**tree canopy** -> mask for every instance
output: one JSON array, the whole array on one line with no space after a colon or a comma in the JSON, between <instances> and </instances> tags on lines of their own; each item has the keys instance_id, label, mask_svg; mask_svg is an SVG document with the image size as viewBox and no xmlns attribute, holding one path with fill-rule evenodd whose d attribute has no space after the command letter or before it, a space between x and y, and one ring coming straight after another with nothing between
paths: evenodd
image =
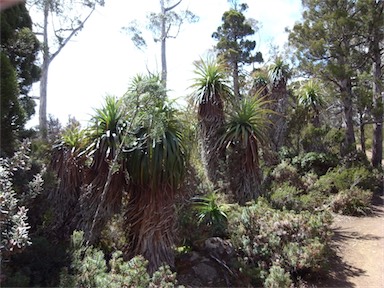
<instances>
[{"instance_id":1,"label":"tree canopy","mask_svg":"<svg viewBox=\"0 0 384 288\"><path fill-rule=\"evenodd\" d=\"M39 42L32 31L32 20L24 4L19 4L1 12L1 88L1 143L1 154L5 154L9 156L13 151L14 143L27 120L34 114L34 102L29 94L32 84L38 80L40 75L40 70L36 63L37 55L39 48Z\"/></svg>"},{"instance_id":2,"label":"tree canopy","mask_svg":"<svg viewBox=\"0 0 384 288\"><path fill-rule=\"evenodd\" d=\"M223 57L230 67L232 72L234 92L237 97L240 97L239 74L244 64L249 64L263 61L261 52L252 53L256 46L256 41L249 38L255 34L255 25L251 25L251 21L246 19L243 13L249 7L245 4L241 4L240 9L232 8L224 13L222 17L222 25L217 28L217 31L212 34L213 38L218 41L215 47L217 50L219 56Z\"/></svg>"}]
</instances>

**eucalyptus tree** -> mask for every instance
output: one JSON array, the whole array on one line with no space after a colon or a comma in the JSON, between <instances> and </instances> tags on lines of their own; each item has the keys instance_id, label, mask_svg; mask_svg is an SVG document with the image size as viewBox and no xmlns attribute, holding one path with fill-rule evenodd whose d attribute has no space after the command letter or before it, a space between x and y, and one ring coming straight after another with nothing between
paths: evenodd
<instances>
[{"instance_id":1,"label":"eucalyptus tree","mask_svg":"<svg viewBox=\"0 0 384 288\"><path fill-rule=\"evenodd\" d=\"M191 88L195 90L192 95L197 111L199 126L199 136L201 143L201 151L202 161L207 173L208 179L217 187L219 180L222 180L223 166L225 162L225 149L217 146L218 140L220 136L220 129L224 126L225 120L224 107L226 102L231 98L232 92L228 84L226 74L226 70L223 62L219 62L211 58L205 61L201 60L194 63L195 67L194 71L195 75L194 83Z\"/></svg>"},{"instance_id":2,"label":"eucalyptus tree","mask_svg":"<svg viewBox=\"0 0 384 288\"><path fill-rule=\"evenodd\" d=\"M41 48L42 58L40 82L40 92L39 99L40 103L39 110L39 126L41 137L46 139L47 133L47 117L46 113L47 105L47 92L49 67L52 62L69 42L74 37L83 29L85 24L91 16L98 5L104 5L104 0L82 0L78 1L72 0L28 0L27 3L30 7L30 11L36 16L35 22L36 34L41 37Z\"/></svg>"},{"instance_id":3,"label":"eucalyptus tree","mask_svg":"<svg viewBox=\"0 0 384 288\"><path fill-rule=\"evenodd\" d=\"M194 23L198 21L198 17L189 10L181 10L175 13L175 9L182 3L182 0L173 1L171 0L159 0L160 8L160 13L151 12L148 16L148 23L147 27L153 34L153 38L155 42L161 42L161 81L164 87L167 88L167 76L168 72L167 65L166 49L167 39L176 38L180 31L181 25L186 22L189 23ZM147 47L146 41L141 30L137 26L137 22L133 21L129 26L123 28L129 33L134 44L140 49Z\"/></svg>"},{"instance_id":4,"label":"eucalyptus tree","mask_svg":"<svg viewBox=\"0 0 384 288\"><path fill-rule=\"evenodd\" d=\"M217 31L212 34L212 38L218 41L215 47L218 51L218 55L222 57L228 64L231 68L232 72L234 95L240 100L240 85L239 76L243 65L263 61L261 52L259 52L252 54L256 46L256 41L252 40L249 38L255 34L258 25L253 25L255 21L247 20L243 14L248 8L247 4L242 4L240 5L235 5L230 10L225 12L222 17L222 25L217 28Z\"/></svg>"},{"instance_id":5,"label":"eucalyptus tree","mask_svg":"<svg viewBox=\"0 0 384 288\"><path fill-rule=\"evenodd\" d=\"M235 201L242 205L249 201L255 199L262 194L261 187L262 176L259 159L260 147L266 140L269 121L267 116L273 111L267 110L268 101L256 95L252 98L245 98L236 104L230 113L223 133L219 141L220 147L228 148L228 173L230 189L234 195Z\"/></svg>"},{"instance_id":6,"label":"eucalyptus tree","mask_svg":"<svg viewBox=\"0 0 384 288\"><path fill-rule=\"evenodd\" d=\"M330 84L338 91L338 95L343 105L346 135L345 140L346 151L356 151L354 126L353 99L354 96L352 90L357 67L362 64L353 60L362 58L356 57L362 53L359 47L358 35L361 28L358 17L355 1L340 0L336 1L304 0L303 3L304 9L302 22L295 25L289 36L290 45L296 48L296 56L299 61L300 69L308 74L319 78Z\"/></svg>"}]
</instances>

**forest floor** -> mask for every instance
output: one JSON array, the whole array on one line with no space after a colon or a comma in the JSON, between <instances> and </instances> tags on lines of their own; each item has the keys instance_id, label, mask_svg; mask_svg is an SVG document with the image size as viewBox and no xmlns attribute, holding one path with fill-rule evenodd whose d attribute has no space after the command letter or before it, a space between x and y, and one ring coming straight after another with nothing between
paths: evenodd
<instances>
[{"instance_id":1,"label":"forest floor","mask_svg":"<svg viewBox=\"0 0 384 288\"><path fill-rule=\"evenodd\" d=\"M333 226L334 235L332 244L334 248L335 254L331 259L330 268L330 272L327 277L320 282L316 283L316 287L356 287L373 288L384 287L384 196L382 191L381 195L374 194L372 210L372 214L364 217L355 217L339 215L335 215Z\"/></svg>"}]
</instances>

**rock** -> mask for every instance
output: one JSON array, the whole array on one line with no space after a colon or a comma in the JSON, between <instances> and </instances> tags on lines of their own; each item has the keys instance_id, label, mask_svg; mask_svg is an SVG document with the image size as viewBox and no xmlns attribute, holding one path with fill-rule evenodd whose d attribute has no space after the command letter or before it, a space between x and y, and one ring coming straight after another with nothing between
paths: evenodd
<instances>
[{"instance_id":1,"label":"rock","mask_svg":"<svg viewBox=\"0 0 384 288\"><path fill-rule=\"evenodd\" d=\"M225 240L219 237L212 237L207 239L198 246L198 251L193 251L179 256L176 262L177 272L179 284L184 285L187 287L232 287L236 276L234 272L229 268L231 263L236 257L234 248L229 240Z\"/></svg>"},{"instance_id":2,"label":"rock","mask_svg":"<svg viewBox=\"0 0 384 288\"><path fill-rule=\"evenodd\" d=\"M193 272L194 270L195 275L199 277L200 279L204 279L204 282L207 283L213 283L218 276L217 270L215 269L209 261L204 261L207 263L202 262L192 267Z\"/></svg>"},{"instance_id":3,"label":"rock","mask_svg":"<svg viewBox=\"0 0 384 288\"><path fill-rule=\"evenodd\" d=\"M218 264L218 262L211 257L205 252L201 252L193 251L180 256L176 260L176 268L178 283L187 287L231 287L228 277L228 272L223 266Z\"/></svg>"},{"instance_id":4,"label":"rock","mask_svg":"<svg viewBox=\"0 0 384 288\"><path fill-rule=\"evenodd\" d=\"M235 253L234 249L231 242L228 240L223 240L222 238L218 237L212 237L205 240L203 250L209 255L219 259L225 262L226 262L232 259Z\"/></svg>"}]
</instances>

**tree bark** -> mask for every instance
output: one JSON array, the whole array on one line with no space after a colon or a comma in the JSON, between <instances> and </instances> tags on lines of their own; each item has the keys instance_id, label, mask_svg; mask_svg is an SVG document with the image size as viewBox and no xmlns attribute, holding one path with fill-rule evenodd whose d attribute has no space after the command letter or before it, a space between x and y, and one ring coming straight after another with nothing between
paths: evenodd
<instances>
[{"instance_id":1,"label":"tree bark","mask_svg":"<svg viewBox=\"0 0 384 288\"><path fill-rule=\"evenodd\" d=\"M346 131L345 146L346 152L356 152L356 141L354 129L353 118L352 86L350 77L346 79L342 80L340 85L341 89L341 96L343 105L345 120Z\"/></svg>"},{"instance_id":2,"label":"tree bark","mask_svg":"<svg viewBox=\"0 0 384 288\"><path fill-rule=\"evenodd\" d=\"M234 61L233 66L233 83L235 98L239 100L241 99L240 93L239 80L239 73L238 62L236 61Z\"/></svg>"},{"instance_id":3,"label":"tree bark","mask_svg":"<svg viewBox=\"0 0 384 288\"><path fill-rule=\"evenodd\" d=\"M360 141L361 149L364 154L366 153L366 149L365 140L366 140L365 133L365 125L364 121L363 112L361 111L359 111L359 123L360 137Z\"/></svg>"},{"instance_id":4,"label":"tree bark","mask_svg":"<svg viewBox=\"0 0 384 288\"><path fill-rule=\"evenodd\" d=\"M372 5L372 18L369 25L369 30L367 34L371 36L369 39L370 43L370 52L373 62L372 68L373 80L373 111L372 115L373 117L373 134L372 157L372 166L378 168L382 166L383 154L383 136L382 132L383 126L383 115L384 111L383 109L384 95L382 77L383 75L382 58L384 50L381 46L384 40L384 36L382 28L383 24L384 24L383 19L384 6L382 1L373 1L368 5Z\"/></svg>"},{"instance_id":5,"label":"tree bark","mask_svg":"<svg viewBox=\"0 0 384 288\"><path fill-rule=\"evenodd\" d=\"M166 12L167 12L165 7L164 0L160 0L161 8L161 66L162 64L161 70L162 68L161 75L161 81L165 89L167 86L167 71L166 50L166 40L167 36L166 25Z\"/></svg>"},{"instance_id":6,"label":"tree bark","mask_svg":"<svg viewBox=\"0 0 384 288\"><path fill-rule=\"evenodd\" d=\"M48 41L48 21L49 7L50 1L46 0L44 2L44 13L43 36L43 62L41 71L40 88L40 95L39 118L39 124L40 136L43 140L47 138L47 117L46 113L47 109L47 94L48 72L50 60Z\"/></svg>"},{"instance_id":7,"label":"tree bark","mask_svg":"<svg viewBox=\"0 0 384 288\"><path fill-rule=\"evenodd\" d=\"M373 135L372 158L372 165L377 168L381 167L383 156L383 147L382 149L383 141L383 136L382 132L383 126L383 97L381 77L381 57L379 49L375 56L375 60L373 66L373 79L374 77L373 86L373 105L374 109L373 118L374 122L373 129Z\"/></svg>"},{"instance_id":8,"label":"tree bark","mask_svg":"<svg viewBox=\"0 0 384 288\"><path fill-rule=\"evenodd\" d=\"M173 5L168 7L165 7L165 5L164 0L160 0L161 10L161 36L160 34L161 40L161 63L162 67L161 76L161 81L163 85L163 86L166 90L167 84L167 69L166 48L166 40L169 36L168 34L169 26L167 30L166 24L167 26L167 18L166 16L167 12L172 10L179 5L182 1L183 0L180 0Z\"/></svg>"}]
</instances>

